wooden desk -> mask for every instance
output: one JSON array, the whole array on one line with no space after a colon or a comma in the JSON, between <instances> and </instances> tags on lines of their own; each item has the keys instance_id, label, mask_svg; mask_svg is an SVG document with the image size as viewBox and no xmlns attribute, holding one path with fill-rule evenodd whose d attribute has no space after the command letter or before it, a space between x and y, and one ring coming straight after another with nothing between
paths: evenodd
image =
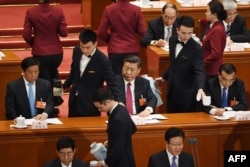
<instances>
[{"instance_id":1,"label":"wooden desk","mask_svg":"<svg viewBox=\"0 0 250 167\"><path fill-rule=\"evenodd\" d=\"M162 150L165 148L164 136L166 129L172 126L183 128L186 134L186 138L184 142L184 150L191 153L191 147L188 143L189 138L198 138L198 149L200 161L200 166L205 167L223 167L223 150L231 149L236 150L250 150L250 146L248 142L250 135L250 122L248 121L237 122L233 120L225 121L218 121L214 119L209 115L205 113L186 113L184 114L163 114L169 119L160 122L162 123L151 125L153 124L138 126L138 130L133 136L133 147L137 166L142 167L147 166L148 161L148 157L152 154ZM49 125L48 129L33 130L29 128L25 129L16 129L8 127L13 121L0 121L0 158L1 166L8 167L18 166L22 167L31 166L41 166L45 162L56 157L56 141L63 136L70 136L75 139L77 148L76 158L77 157L88 162L94 159L90 153L90 149L89 145L94 141L98 142L102 142L106 140L106 126L105 121L108 117L87 117L83 118L66 118L60 119L63 123L63 125Z\"/></svg>"},{"instance_id":2,"label":"wooden desk","mask_svg":"<svg viewBox=\"0 0 250 167\"><path fill-rule=\"evenodd\" d=\"M250 73L248 72L250 64L250 51L249 49L245 51L238 51L224 52L223 58L223 62L226 63L230 63L234 64L237 70L237 77L241 79L245 82L245 87L249 105L250 103ZM169 66L169 52L161 48L154 46L148 46L147 49L147 61L151 63L148 63L148 71L150 76L154 77L158 77L162 75L167 69ZM158 108L160 113L165 113L166 111L166 85L164 84L161 89L162 95L161 93L164 104Z\"/></svg>"},{"instance_id":3,"label":"wooden desk","mask_svg":"<svg viewBox=\"0 0 250 167\"><path fill-rule=\"evenodd\" d=\"M0 83L0 120L6 119L5 118L5 101L6 87L7 83L21 76L21 70L20 66L21 60L11 51L2 51L6 56L7 57L3 57L1 61L0 59L0 74L1 78Z\"/></svg>"}]
</instances>

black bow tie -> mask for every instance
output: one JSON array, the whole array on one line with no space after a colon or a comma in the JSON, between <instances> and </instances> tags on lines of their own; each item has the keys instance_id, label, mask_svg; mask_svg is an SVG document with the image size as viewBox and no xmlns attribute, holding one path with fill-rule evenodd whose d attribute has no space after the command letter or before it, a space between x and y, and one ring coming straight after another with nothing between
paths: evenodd
<instances>
[{"instance_id":1,"label":"black bow tie","mask_svg":"<svg viewBox=\"0 0 250 167\"><path fill-rule=\"evenodd\" d=\"M178 40L177 41L177 45L178 43L181 44L183 47L185 44L185 43Z\"/></svg>"},{"instance_id":2,"label":"black bow tie","mask_svg":"<svg viewBox=\"0 0 250 167\"><path fill-rule=\"evenodd\" d=\"M90 58L93 56L89 55L86 57Z\"/></svg>"}]
</instances>

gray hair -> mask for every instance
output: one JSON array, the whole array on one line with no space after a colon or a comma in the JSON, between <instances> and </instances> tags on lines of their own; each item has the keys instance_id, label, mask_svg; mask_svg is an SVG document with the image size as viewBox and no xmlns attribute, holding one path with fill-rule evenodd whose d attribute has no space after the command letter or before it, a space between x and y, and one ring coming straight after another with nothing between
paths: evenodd
<instances>
[{"instance_id":1,"label":"gray hair","mask_svg":"<svg viewBox=\"0 0 250 167\"><path fill-rule=\"evenodd\" d=\"M223 0L222 3L224 7L224 8L226 11L234 9L237 9L237 4L235 0Z\"/></svg>"}]
</instances>

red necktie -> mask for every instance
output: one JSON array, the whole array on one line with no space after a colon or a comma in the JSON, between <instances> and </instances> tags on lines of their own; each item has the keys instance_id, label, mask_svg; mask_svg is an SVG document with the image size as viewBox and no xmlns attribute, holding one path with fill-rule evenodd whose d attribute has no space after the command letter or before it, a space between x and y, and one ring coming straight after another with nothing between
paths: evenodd
<instances>
[{"instance_id":1,"label":"red necktie","mask_svg":"<svg viewBox=\"0 0 250 167\"><path fill-rule=\"evenodd\" d=\"M132 99L132 95L130 85L131 87L131 83L129 83L127 84L126 99L126 107L128 111L131 115L133 114L133 110Z\"/></svg>"}]
</instances>

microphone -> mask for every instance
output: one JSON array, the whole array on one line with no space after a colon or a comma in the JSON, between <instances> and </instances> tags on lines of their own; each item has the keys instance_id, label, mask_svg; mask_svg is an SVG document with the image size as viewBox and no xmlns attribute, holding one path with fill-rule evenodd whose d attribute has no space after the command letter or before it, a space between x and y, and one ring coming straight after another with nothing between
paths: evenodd
<instances>
[{"instance_id":1,"label":"microphone","mask_svg":"<svg viewBox=\"0 0 250 167\"><path fill-rule=\"evenodd\" d=\"M194 164L195 167L200 167L200 163L198 149L198 139L196 138L190 138L189 137L188 142L191 146L192 156L193 156ZM196 160L197 158L198 166L196 164ZM194 147L192 146L195 145ZM195 153L194 151L195 149Z\"/></svg>"}]
</instances>

